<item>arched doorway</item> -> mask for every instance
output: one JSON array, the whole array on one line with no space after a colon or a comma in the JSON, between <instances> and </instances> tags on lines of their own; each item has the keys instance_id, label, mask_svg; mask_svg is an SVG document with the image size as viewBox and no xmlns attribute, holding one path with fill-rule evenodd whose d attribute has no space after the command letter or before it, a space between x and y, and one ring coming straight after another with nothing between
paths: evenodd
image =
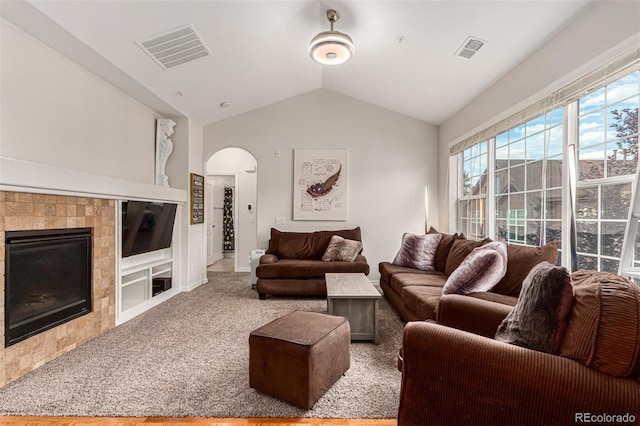
<instances>
[{"instance_id":1,"label":"arched doorway","mask_svg":"<svg viewBox=\"0 0 640 426\"><path fill-rule=\"evenodd\" d=\"M257 234L257 160L251 153L241 148L231 147L222 149L214 153L206 162L206 197L209 201L205 203L207 254L207 266L222 261L233 265L233 270L237 272L250 272L249 259L250 251L256 248Z\"/></svg>"}]
</instances>

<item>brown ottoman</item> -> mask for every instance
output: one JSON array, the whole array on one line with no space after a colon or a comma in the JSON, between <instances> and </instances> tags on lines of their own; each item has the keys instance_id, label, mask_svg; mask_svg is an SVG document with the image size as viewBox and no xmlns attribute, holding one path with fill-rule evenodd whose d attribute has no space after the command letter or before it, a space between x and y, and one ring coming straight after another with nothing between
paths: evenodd
<instances>
[{"instance_id":1,"label":"brown ottoman","mask_svg":"<svg viewBox=\"0 0 640 426\"><path fill-rule=\"evenodd\" d=\"M304 409L310 409L315 403L350 367L350 327L347 318L312 312L294 311L251 332L249 339L249 382L251 387L261 392L283 400Z\"/></svg>"}]
</instances>

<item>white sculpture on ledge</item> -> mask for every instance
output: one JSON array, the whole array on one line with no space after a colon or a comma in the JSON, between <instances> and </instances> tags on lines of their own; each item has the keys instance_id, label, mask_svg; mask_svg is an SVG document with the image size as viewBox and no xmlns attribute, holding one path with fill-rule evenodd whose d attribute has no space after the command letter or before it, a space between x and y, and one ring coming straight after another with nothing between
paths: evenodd
<instances>
[{"instance_id":1,"label":"white sculpture on ledge","mask_svg":"<svg viewBox=\"0 0 640 426\"><path fill-rule=\"evenodd\" d=\"M168 177L165 173L166 164L169 157L173 150L173 143L169 137L173 134L173 127L177 124L169 119L157 119L156 144L156 169L155 184L161 186L169 187Z\"/></svg>"}]
</instances>

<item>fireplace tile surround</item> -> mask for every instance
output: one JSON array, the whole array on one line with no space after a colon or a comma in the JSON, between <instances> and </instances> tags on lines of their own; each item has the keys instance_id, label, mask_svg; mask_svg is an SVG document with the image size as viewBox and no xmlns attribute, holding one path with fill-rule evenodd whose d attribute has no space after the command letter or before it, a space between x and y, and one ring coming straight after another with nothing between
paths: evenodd
<instances>
[{"instance_id":1,"label":"fireplace tile surround","mask_svg":"<svg viewBox=\"0 0 640 426\"><path fill-rule=\"evenodd\" d=\"M3 386L114 327L115 323L116 253L116 243L115 200L69 196L0 191L0 333L2 337L0 351L0 386ZM78 227L93 227L93 253L92 312L6 348L4 346L4 311L5 231L73 228Z\"/></svg>"}]
</instances>

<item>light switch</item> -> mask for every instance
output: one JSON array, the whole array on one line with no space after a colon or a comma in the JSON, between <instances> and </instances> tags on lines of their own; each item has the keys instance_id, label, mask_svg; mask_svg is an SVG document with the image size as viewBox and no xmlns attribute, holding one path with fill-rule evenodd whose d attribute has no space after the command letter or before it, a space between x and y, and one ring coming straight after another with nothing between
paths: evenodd
<instances>
[{"instance_id":1,"label":"light switch","mask_svg":"<svg viewBox=\"0 0 640 426\"><path fill-rule=\"evenodd\" d=\"M275 217L275 224L276 224L280 225L285 224L285 218L283 217Z\"/></svg>"}]
</instances>

